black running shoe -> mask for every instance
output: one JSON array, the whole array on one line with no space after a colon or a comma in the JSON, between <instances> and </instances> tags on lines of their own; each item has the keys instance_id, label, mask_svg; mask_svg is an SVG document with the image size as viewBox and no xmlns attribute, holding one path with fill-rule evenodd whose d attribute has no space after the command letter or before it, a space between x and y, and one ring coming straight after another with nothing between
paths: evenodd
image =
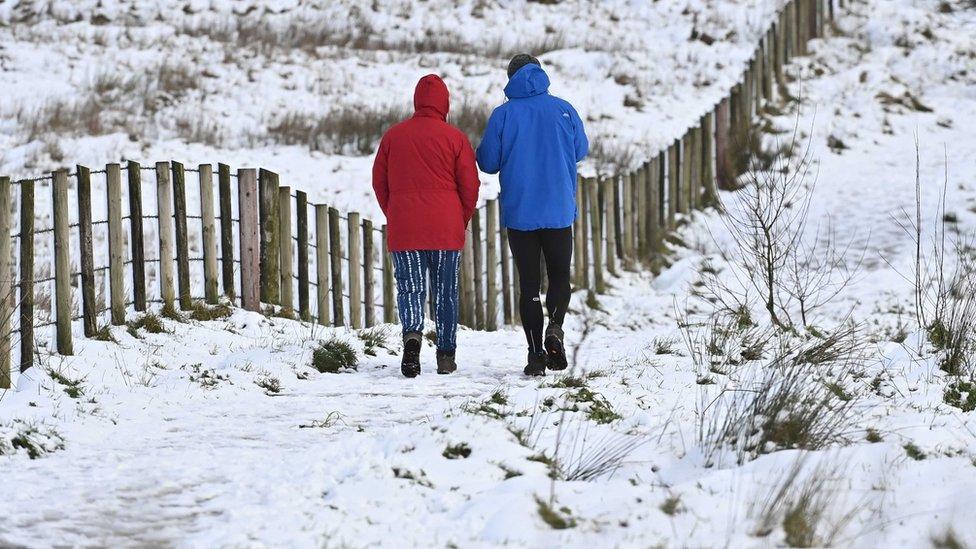
<instances>
[{"instance_id":1,"label":"black running shoe","mask_svg":"<svg viewBox=\"0 0 976 549\"><path fill-rule=\"evenodd\" d=\"M558 324L550 323L547 328L544 340L544 347L546 351L547 365L548 369L553 370L565 370L568 364L563 343L563 330Z\"/></svg>"},{"instance_id":2,"label":"black running shoe","mask_svg":"<svg viewBox=\"0 0 976 549\"><path fill-rule=\"evenodd\" d=\"M404 338L404 347L401 365L401 371L404 376L408 378L413 378L417 376L421 373L420 360L421 342L422 334L412 333L408 333Z\"/></svg>"},{"instance_id":3,"label":"black running shoe","mask_svg":"<svg viewBox=\"0 0 976 549\"><path fill-rule=\"evenodd\" d=\"M534 353L530 351L528 354L527 363L523 371L524 374L530 376L544 376L545 374L547 358L545 353Z\"/></svg>"},{"instance_id":4,"label":"black running shoe","mask_svg":"<svg viewBox=\"0 0 976 549\"><path fill-rule=\"evenodd\" d=\"M452 351L444 351L438 350L436 355L437 367L437 374L449 374L455 372L457 369L457 365L455 359L455 353Z\"/></svg>"}]
</instances>

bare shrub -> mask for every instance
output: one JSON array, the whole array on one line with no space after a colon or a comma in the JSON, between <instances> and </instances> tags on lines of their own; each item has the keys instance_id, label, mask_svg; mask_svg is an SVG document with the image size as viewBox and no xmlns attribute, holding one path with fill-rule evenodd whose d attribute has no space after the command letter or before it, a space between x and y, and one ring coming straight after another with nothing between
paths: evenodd
<instances>
[{"instance_id":1,"label":"bare shrub","mask_svg":"<svg viewBox=\"0 0 976 549\"><path fill-rule=\"evenodd\" d=\"M949 219L945 212L948 184L948 159L945 160L945 174L931 234L923 229L919 146L916 139L915 206L914 217L903 211L903 219L894 218L914 244L915 254L911 276L905 276L913 285L915 317L919 329L926 332L928 340L939 354L939 367L949 375L976 377L976 363L973 359L976 348L976 252L973 245L973 235L960 235L948 229Z\"/></svg>"},{"instance_id":2,"label":"bare shrub","mask_svg":"<svg viewBox=\"0 0 976 549\"><path fill-rule=\"evenodd\" d=\"M796 324L794 318L798 316L801 324L808 327L811 314L828 303L848 285L858 271L864 251L857 257L851 257L851 243L840 246L830 225L809 228L809 214L815 181L811 181L809 147L800 155L796 156L796 129L789 146L777 153L769 166L755 166L746 174L747 182L740 191L731 195L732 204L723 208L728 214L722 218L734 242L732 272L741 287L755 291L759 296L772 324L782 329L791 330ZM743 295L742 303L750 300Z\"/></svg>"}]
</instances>

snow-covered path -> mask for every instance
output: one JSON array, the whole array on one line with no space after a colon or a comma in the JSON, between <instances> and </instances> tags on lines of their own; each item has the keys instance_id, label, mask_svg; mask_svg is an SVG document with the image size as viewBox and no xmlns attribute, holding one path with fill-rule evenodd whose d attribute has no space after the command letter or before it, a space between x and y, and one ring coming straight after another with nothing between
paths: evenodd
<instances>
[{"instance_id":1,"label":"snow-covered path","mask_svg":"<svg viewBox=\"0 0 976 549\"><path fill-rule=\"evenodd\" d=\"M378 542L397 531L415 543L441 535L445 543L458 538L447 526L456 518L458 504L504 473L485 458L477 459L480 443L492 444L493 435L469 441L476 455L464 461L469 474L453 475L461 463L442 458L443 443L428 440L431 428L446 421L468 403L483 401L501 388L506 394L535 393L540 382L521 376L524 342L521 332L509 329L494 333L461 332L458 374L442 377L432 373L433 349L425 349L426 373L412 382L399 377L398 358L381 349L379 358L367 358L355 374L320 374L308 367L311 342L333 332L358 345L354 332L303 328L299 323L239 312L228 321L193 326L173 323L174 335L149 335L142 341L116 329L121 345L86 340L77 357L49 366L71 378L84 377L85 396L77 400L68 398L57 384L38 372L44 383L8 396L7 412L19 408L17 401L35 402L34 417L55 416L67 447L40 460L9 463L0 492L0 541L15 544L167 544L194 545L258 543L320 545L341 529L343 540L360 546L346 535L374 521L388 525L391 531L369 530ZM606 368L624 358L610 348L642 351L652 339L646 331L619 332L596 326L583 352L583 362ZM396 495L414 482L395 478L398 456L409 446L443 463L419 463L438 488L448 480L463 487L406 497ZM658 300L624 301L610 296L616 322L644 328L662 306ZM509 503L501 497L464 520L474 525L503 510ZM415 512L444 517L439 535L406 516ZM271 396L253 383L270 374L281 381L282 392ZM201 388L198 375L209 370L216 381L213 388ZM501 460L524 448L513 442L493 457ZM620 281L624 286L647 285L649 279L637 276ZM505 426L481 424L474 429L505 432ZM533 521L532 509L522 520Z\"/></svg>"}]
</instances>

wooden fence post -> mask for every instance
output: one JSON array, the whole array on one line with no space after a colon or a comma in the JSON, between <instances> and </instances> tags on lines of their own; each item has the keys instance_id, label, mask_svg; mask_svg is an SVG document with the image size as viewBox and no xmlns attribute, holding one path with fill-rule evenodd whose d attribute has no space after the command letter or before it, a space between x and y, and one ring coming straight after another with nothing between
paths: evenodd
<instances>
[{"instance_id":1,"label":"wooden fence post","mask_svg":"<svg viewBox=\"0 0 976 549\"><path fill-rule=\"evenodd\" d=\"M358 212L349 212L348 217L348 267L350 324L352 328L357 329L363 328L362 276L362 258L361 217Z\"/></svg>"},{"instance_id":2,"label":"wooden fence post","mask_svg":"<svg viewBox=\"0 0 976 549\"><path fill-rule=\"evenodd\" d=\"M679 141L672 142L668 149L668 227L672 230L676 225L676 213L678 212L679 176Z\"/></svg>"},{"instance_id":3,"label":"wooden fence post","mask_svg":"<svg viewBox=\"0 0 976 549\"><path fill-rule=\"evenodd\" d=\"M473 242L473 236L470 223L465 231L465 238L464 245L461 256L461 278L459 288L461 300L459 310L459 314L462 324L470 328L475 328L476 324L476 317L474 273Z\"/></svg>"},{"instance_id":4,"label":"wooden fence post","mask_svg":"<svg viewBox=\"0 0 976 549\"><path fill-rule=\"evenodd\" d=\"M326 327L331 323L330 318L329 287L330 289L329 248L328 240L329 230L329 208L321 203L314 206L315 216L316 265L317 297L317 323Z\"/></svg>"},{"instance_id":5,"label":"wooden fence post","mask_svg":"<svg viewBox=\"0 0 976 549\"><path fill-rule=\"evenodd\" d=\"M511 325L513 322L513 299L514 301L513 291L511 265L511 258L509 246L507 229L501 226L499 231L500 245L500 262L502 290L502 301L503 321L505 325ZM500 216L499 218L499 227L500 225Z\"/></svg>"},{"instance_id":6,"label":"wooden fence post","mask_svg":"<svg viewBox=\"0 0 976 549\"><path fill-rule=\"evenodd\" d=\"M127 175L129 195L129 214L133 293L135 311L144 311L146 307L145 250L143 226L141 175L141 167L139 163L130 160L127 165Z\"/></svg>"},{"instance_id":7,"label":"wooden fence post","mask_svg":"<svg viewBox=\"0 0 976 549\"><path fill-rule=\"evenodd\" d=\"M582 232L581 233L582 253L580 257L582 261L583 275L583 287L592 290L590 270L591 255L589 250L593 247L590 242L591 230L592 224L590 210L596 206L590 201L589 179L581 179L581 207L580 211Z\"/></svg>"},{"instance_id":8,"label":"wooden fence post","mask_svg":"<svg viewBox=\"0 0 976 549\"><path fill-rule=\"evenodd\" d=\"M279 234L279 208L278 179L277 174L261 168L259 172L259 194L261 229L261 300L273 304L278 304L280 300L280 282L279 257L280 251Z\"/></svg>"},{"instance_id":9,"label":"wooden fence post","mask_svg":"<svg viewBox=\"0 0 976 549\"><path fill-rule=\"evenodd\" d=\"M83 330L85 337L93 337L97 331L97 307L95 303L95 292L92 226L90 172L89 168L77 164L76 169L78 213L78 222L82 310Z\"/></svg>"},{"instance_id":10,"label":"wooden fence post","mask_svg":"<svg viewBox=\"0 0 976 549\"><path fill-rule=\"evenodd\" d=\"M124 267L125 263L124 250L124 231L122 215L122 199L121 166L115 162L106 166L107 209L108 219L109 284L110 288L110 312L111 323L117 326L125 324L126 301L124 285Z\"/></svg>"},{"instance_id":11,"label":"wooden fence post","mask_svg":"<svg viewBox=\"0 0 976 549\"><path fill-rule=\"evenodd\" d=\"M223 294L233 301L235 296L234 269L233 236L232 199L230 166L220 163L218 167L218 173L221 243L221 264L223 288Z\"/></svg>"},{"instance_id":12,"label":"wooden fence post","mask_svg":"<svg viewBox=\"0 0 976 549\"><path fill-rule=\"evenodd\" d=\"M577 181L576 199L577 211L573 226L574 238L574 251L573 255L574 277L573 281L576 288L580 288L585 287L586 275L586 262L584 242L586 236L584 230L584 222L585 212L584 208L585 202L583 193L582 178L578 176ZM515 301L515 309L518 309L517 298ZM515 284L515 290L518 291L518 286Z\"/></svg>"},{"instance_id":13,"label":"wooden fence post","mask_svg":"<svg viewBox=\"0 0 976 549\"><path fill-rule=\"evenodd\" d=\"M595 179L591 179L587 185L589 202L591 236L593 253L593 263L594 289L598 294L602 294L606 292L605 280L603 273L604 267L603 254L602 223L600 207L598 196L598 184Z\"/></svg>"},{"instance_id":14,"label":"wooden fence post","mask_svg":"<svg viewBox=\"0 0 976 549\"><path fill-rule=\"evenodd\" d=\"M486 205L486 262L486 297L485 328L488 332L497 330L498 324L498 311L497 307L498 293L497 275L498 271L498 255L497 251L498 233L498 221L497 200L487 200Z\"/></svg>"},{"instance_id":15,"label":"wooden fence post","mask_svg":"<svg viewBox=\"0 0 976 549\"><path fill-rule=\"evenodd\" d=\"M336 208L328 208L330 251L331 255L330 259L332 283L333 325L338 326L345 326L345 319L343 301L344 285L342 279L342 247L340 231L340 215Z\"/></svg>"},{"instance_id":16,"label":"wooden fence post","mask_svg":"<svg viewBox=\"0 0 976 549\"><path fill-rule=\"evenodd\" d=\"M185 179L185 173L183 165L173 160L171 166L173 177L173 195L174 205L177 267L180 309L187 310L192 309L189 274L188 234L187 223Z\"/></svg>"},{"instance_id":17,"label":"wooden fence post","mask_svg":"<svg viewBox=\"0 0 976 549\"><path fill-rule=\"evenodd\" d=\"M280 281L279 286L279 294L282 315L288 318L294 317L294 298L292 232L291 214L292 214L290 187L282 186L277 188L278 198L278 216L279 224L278 228L279 270Z\"/></svg>"},{"instance_id":18,"label":"wooden fence post","mask_svg":"<svg viewBox=\"0 0 976 549\"><path fill-rule=\"evenodd\" d=\"M649 244L647 240L648 228L647 229L648 220L644 213L646 211L648 202L647 189L645 182L646 166L642 164L636 171L631 174L632 183L635 187L636 201L636 237L638 256L641 262L646 261L649 256Z\"/></svg>"},{"instance_id":19,"label":"wooden fence post","mask_svg":"<svg viewBox=\"0 0 976 549\"><path fill-rule=\"evenodd\" d=\"M173 265L173 226L172 193L169 174L169 162L157 162L155 166L157 186L158 230L159 254L159 273L160 293L164 309L168 311L175 311L175 287Z\"/></svg>"},{"instance_id":20,"label":"wooden fence post","mask_svg":"<svg viewBox=\"0 0 976 549\"><path fill-rule=\"evenodd\" d=\"M484 330L485 326L485 308L484 279L482 267L485 264L483 256L482 240L481 211L477 208L473 214L471 221L472 251L473 271L474 275L475 317L475 325L478 330Z\"/></svg>"},{"instance_id":21,"label":"wooden fence post","mask_svg":"<svg viewBox=\"0 0 976 549\"><path fill-rule=\"evenodd\" d=\"M201 226L203 251L204 285L205 301L209 304L217 304L219 299L217 265L217 242L214 200L212 164L199 164L198 169L198 175L200 198Z\"/></svg>"},{"instance_id":22,"label":"wooden fence post","mask_svg":"<svg viewBox=\"0 0 976 549\"><path fill-rule=\"evenodd\" d=\"M35 184L33 180L23 180L18 183L21 190L20 217L20 269L19 278L20 282L19 309L20 349L20 371L24 372L32 366L34 349L34 331L33 327L34 305L34 221Z\"/></svg>"},{"instance_id":23,"label":"wooden fence post","mask_svg":"<svg viewBox=\"0 0 976 549\"><path fill-rule=\"evenodd\" d=\"M374 265L375 253L373 233L373 224L371 220L367 219L363 219L362 223L363 239L362 237L363 249L363 273L362 277L363 283L363 295L364 327L368 328L376 325L374 297Z\"/></svg>"},{"instance_id":24,"label":"wooden fence post","mask_svg":"<svg viewBox=\"0 0 976 549\"><path fill-rule=\"evenodd\" d=\"M602 191L605 216L606 238L605 258L607 271L611 276L617 276L616 261L616 251L617 247L616 232L616 218L617 208L614 190L615 180L614 176L600 181Z\"/></svg>"},{"instance_id":25,"label":"wooden fence post","mask_svg":"<svg viewBox=\"0 0 976 549\"><path fill-rule=\"evenodd\" d=\"M646 215L647 221L648 258L653 262L656 256L661 250L660 242L661 238L661 226L660 205L661 194L660 190L661 180L661 169L660 164L663 160L660 153L653 157L650 163L645 184L648 189L648 202L647 209L640 215Z\"/></svg>"},{"instance_id":26,"label":"wooden fence post","mask_svg":"<svg viewBox=\"0 0 976 549\"><path fill-rule=\"evenodd\" d=\"M729 190L734 187L735 177L732 173L732 168L729 156L729 107L730 103L727 98L723 98L718 105L715 114L715 126L714 130L715 148L714 154L715 158L716 176L718 188L725 190Z\"/></svg>"},{"instance_id":27,"label":"wooden fence post","mask_svg":"<svg viewBox=\"0 0 976 549\"><path fill-rule=\"evenodd\" d=\"M704 172L703 179L704 187L703 206L708 207L719 207L719 200L717 191L714 165L715 153L715 108L706 114L703 120L702 125L703 146L701 151L702 155L702 163Z\"/></svg>"},{"instance_id":28,"label":"wooden fence post","mask_svg":"<svg viewBox=\"0 0 976 549\"><path fill-rule=\"evenodd\" d=\"M68 194L68 171L64 169L53 172L52 193L54 216L54 261L56 316L57 352L62 355L73 355L71 324L72 319L71 272L69 235Z\"/></svg>"},{"instance_id":29,"label":"wooden fence post","mask_svg":"<svg viewBox=\"0 0 976 549\"><path fill-rule=\"evenodd\" d=\"M387 227L385 224L381 227L383 276L383 315L384 323L396 323L397 311L394 294L394 276L392 258L388 247L387 236Z\"/></svg>"},{"instance_id":30,"label":"wooden fence post","mask_svg":"<svg viewBox=\"0 0 976 549\"><path fill-rule=\"evenodd\" d=\"M241 267L241 280L240 289L242 307L246 310L260 313L260 246L257 173L255 169L238 169L239 226Z\"/></svg>"},{"instance_id":31,"label":"wooden fence post","mask_svg":"<svg viewBox=\"0 0 976 549\"><path fill-rule=\"evenodd\" d=\"M632 202L631 181L631 177L630 173L625 173L620 177L618 201L620 208L619 224L621 228L620 232L621 258L623 261L624 269L630 270L634 268L632 263L634 252L632 248L633 229L632 216L631 211L633 207Z\"/></svg>"},{"instance_id":32,"label":"wooden fence post","mask_svg":"<svg viewBox=\"0 0 976 549\"><path fill-rule=\"evenodd\" d=\"M309 258L308 217L307 194L299 189L296 194L297 251L299 315L300 319L307 322L311 321L310 299Z\"/></svg>"},{"instance_id":33,"label":"wooden fence post","mask_svg":"<svg viewBox=\"0 0 976 549\"><path fill-rule=\"evenodd\" d=\"M9 389L11 385L11 318L13 314L12 307L12 276L10 260L11 250L11 186L9 177L0 177L0 389Z\"/></svg>"}]
</instances>

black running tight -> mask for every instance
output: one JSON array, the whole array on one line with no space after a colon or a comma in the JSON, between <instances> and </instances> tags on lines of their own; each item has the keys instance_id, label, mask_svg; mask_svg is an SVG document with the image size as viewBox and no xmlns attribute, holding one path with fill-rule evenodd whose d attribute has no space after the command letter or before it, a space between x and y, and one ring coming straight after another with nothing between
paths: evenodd
<instances>
[{"instance_id":1,"label":"black running tight","mask_svg":"<svg viewBox=\"0 0 976 549\"><path fill-rule=\"evenodd\" d=\"M520 291L519 310L528 345L529 351L535 353L543 353L543 329L544 317L540 299L541 287L541 260L544 256L548 277L548 287L546 297L546 307L550 321L561 326L569 305L571 295L570 276L570 266L573 249L572 227L558 229L542 229L530 231L508 230L509 243L519 276L519 287Z\"/></svg>"}]
</instances>

